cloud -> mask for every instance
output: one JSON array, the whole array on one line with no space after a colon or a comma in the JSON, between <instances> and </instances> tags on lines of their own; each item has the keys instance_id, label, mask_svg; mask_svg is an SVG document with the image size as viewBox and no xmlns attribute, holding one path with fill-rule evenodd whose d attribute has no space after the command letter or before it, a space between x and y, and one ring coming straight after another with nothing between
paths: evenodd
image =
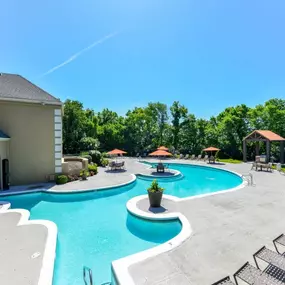
<instances>
[{"instance_id":1,"label":"cloud","mask_svg":"<svg viewBox=\"0 0 285 285\"><path fill-rule=\"evenodd\" d=\"M88 51L98 45L117 35L117 33L112 33L96 41L87 47L76 53L70 57L70 58L63 62L58 65L57 65L50 69L39 77L42 77L52 73L62 67L70 63L76 59L84 53Z\"/></svg>"}]
</instances>

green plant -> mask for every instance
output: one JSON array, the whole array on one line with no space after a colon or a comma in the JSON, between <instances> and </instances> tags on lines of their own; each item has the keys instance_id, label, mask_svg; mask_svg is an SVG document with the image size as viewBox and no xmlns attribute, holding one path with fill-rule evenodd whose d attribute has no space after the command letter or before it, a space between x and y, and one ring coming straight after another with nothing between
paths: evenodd
<instances>
[{"instance_id":1,"label":"green plant","mask_svg":"<svg viewBox=\"0 0 285 285\"><path fill-rule=\"evenodd\" d=\"M109 163L108 159L102 158L100 162L100 165L104 167L106 167Z\"/></svg>"},{"instance_id":2,"label":"green plant","mask_svg":"<svg viewBox=\"0 0 285 285\"><path fill-rule=\"evenodd\" d=\"M88 164L88 171L91 172L91 171L95 174L99 173L98 172L98 169L96 164L90 165L92 164Z\"/></svg>"},{"instance_id":3,"label":"green plant","mask_svg":"<svg viewBox=\"0 0 285 285\"><path fill-rule=\"evenodd\" d=\"M92 162L98 164L96 165L100 165L102 157L102 156L101 152L100 152L96 150L92 150L88 152L90 153L89 154L92 158Z\"/></svg>"},{"instance_id":4,"label":"green plant","mask_svg":"<svg viewBox=\"0 0 285 285\"><path fill-rule=\"evenodd\" d=\"M160 187L156 179L154 179L151 184L149 188L148 187L148 191L153 193L156 192L163 192L164 190L164 188Z\"/></svg>"},{"instance_id":5,"label":"green plant","mask_svg":"<svg viewBox=\"0 0 285 285\"><path fill-rule=\"evenodd\" d=\"M92 161L92 157L89 155L85 155L81 157L88 159L88 163L91 163Z\"/></svg>"},{"instance_id":6,"label":"green plant","mask_svg":"<svg viewBox=\"0 0 285 285\"><path fill-rule=\"evenodd\" d=\"M66 184L68 181L68 177L65 175L58 175L56 178L56 184Z\"/></svg>"},{"instance_id":7,"label":"green plant","mask_svg":"<svg viewBox=\"0 0 285 285\"><path fill-rule=\"evenodd\" d=\"M86 176L88 177L89 175L89 171L85 170L81 170L80 173L80 175L81 177L85 175Z\"/></svg>"}]
</instances>

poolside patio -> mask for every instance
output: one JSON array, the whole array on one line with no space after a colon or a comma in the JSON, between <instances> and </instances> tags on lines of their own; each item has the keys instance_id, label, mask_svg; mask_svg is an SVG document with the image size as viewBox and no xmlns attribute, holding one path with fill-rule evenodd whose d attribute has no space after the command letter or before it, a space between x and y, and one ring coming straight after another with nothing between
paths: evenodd
<instances>
[{"instance_id":1,"label":"poolside patio","mask_svg":"<svg viewBox=\"0 0 285 285\"><path fill-rule=\"evenodd\" d=\"M135 284L187 284L208 285L227 275L231 275L248 260L253 262L252 254L264 245L273 248L271 240L285 231L283 218L285 210L285 176L276 171L272 173L252 171L254 179L254 186L249 186L233 192L217 194L201 198L184 199L178 202L170 202L164 200L163 204L166 211L180 211L189 221L193 231L191 237L178 247L173 250L131 266L129 271L134 280ZM99 168L99 173L87 181L70 183L63 185L53 186L49 189L65 191L74 191L78 189L93 189L125 183L131 180L134 174L140 173L149 174L148 166L140 164L136 159L126 159L127 170L120 173L106 172L104 168ZM235 171L242 174L250 172L251 164L244 163L240 164L229 164L215 165L214 167ZM31 246L34 240L38 246L44 245L46 236L40 237L31 234L30 238ZM205 165L205 163L185 160L179 160L178 163L192 163ZM143 210L149 211L144 201L137 204ZM15 247L12 241L10 245L4 245L9 249ZM36 279L39 274L38 269L33 271ZM5 279L5 271L1 276ZM12 260L6 267L13 264ZM30 251L37 251L36 247ZM27 254L26 259L31 257ZM23 282L20 284L29 284Z\"/></svg>"}]
</instances>

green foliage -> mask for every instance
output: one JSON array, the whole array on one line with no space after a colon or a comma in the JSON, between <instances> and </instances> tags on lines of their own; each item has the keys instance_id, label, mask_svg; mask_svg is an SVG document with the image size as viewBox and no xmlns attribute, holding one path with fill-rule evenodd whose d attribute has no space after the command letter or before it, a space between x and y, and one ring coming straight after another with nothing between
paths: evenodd
<instances>
[{"instance_id":1,"label":"green foliage","mask_svg":"<svg viewBox=\"0 0 285 285\"><path fill-rule=\"evenodd\" d=\"M94 174L97 174L98 172L98 168L96 164L90 165L92 164L88 164L88 170L89 172L93 171Z\"/></svg>"},{"instance_id":2,"label":"green foliage","mask_svg":"<svg viewBox=\"0 0 285 285\"><path fill-rule=\"evenodd\" d=\"M66 184L68 181L68 177L65 175L58 175L56 178L56 184Z\"/></svg>"},{"instance_id":3,"label":"green foliage","mask_svg":"<svg viewBox=\"0 0 285 285\"><path fill-rule=\"evenodd\" d=\"M109 160L104 158L101 158L100 165L104 167L105 167L109 164Z\"/></svg>"},{"instance_id":4,"label":"green foliage","mask_svg":"<svg viewBox=\"0 0 285 285\"><path fill-rule=\"evenodd\" d=\"M84 155L81 157L88 159L88 163L91 163L92 161L92 156L88 155Z\"/></svg>"},{"instance_id":5,"label":"green foliage","mask_svg":"<svg viewBox=\"0 0 285 285\"><path fill-rule=\"evenodd\" d=\"M154 179L151 184L149 188L148 187L148 191L153 193L154 192L163 192L164 190L164 188L160 187L156 179Z\"/></svg>"},{"instance_id":6,"label":"green foliage","mask_svg":"<svg viewBox=\"0 0 285 285\"><path fill-rule=\"evenodd\" d=\"M87 178L89 175L89 171L85 170L81 170L80 173L81 178L84 174Z\"/></svg>"},{"instance_id":7,"label":"green foliage","mask_svg":"<svg viewBox=\"0 0 285 285\"><path fill-rule=\"evenodd\" d=\"M243 162L242 160L230 159L217 159L218 162L230 163L235 164L239 164Z\"/></svg>"},{"instance_id":8,"label":"green foliage","mask_svg":"<svg viewBox=\"0 0 285 285\"><path fill-rule=\"evenodd\" d=\"M100 151L95 150L91 150L90 152L89 150L89 154L92 158L92 162L98 164L96 165L100 165L102 156Z\"/></svg>"},{"instance_id":9,"label":"green foliage","mask_svg":"<svg viewBox=\"0 0 285 285\"><path fill-rule=\"evenodd\" d=\"M197 155L201 153L202 149L209 146L215 146L221 149L218 155L219 159L242 159L242 141L245 136L255 129L267 129L285 137L285 99L270 99L262 105L250 108L243 104L227 108L218 115L207 120L195 117L195 115L188 112L187 108L176 100L169 109L164 103L150 103L145 107L137 107L128 111L124 117L108 109L103 109L99 114L89 109L84 109L82 104L77 101L67 100L64 105L63 128L63 149L65 154L77 154L81 152L81 156L87 155L86 151L91 149L105 152L117 148L126 150L129 156L144 155L162 145L168 146L171 152L186 154L189 153ZM280 153L279 144L272 142L271 152L274 157L278 158ZM255 154L255 143L248 143L248 149L249 159L253 159ZM92 161L100 165L103 156L96 153L92 155ZM265 144L260 144L260 153L265 153Z\"/></svg>"},{"instance_id":10,"label":"green foliage","mask_svg":"<svg viewBox=\"0 0 285 285\"><path fill-rule=\"evenodd\" d=\"M100 144L99 140L91 137L83 137L80 141L79 143L79 147L81 151L87 151L97 149L99 148Z\"/></svg>"}]
</instances>

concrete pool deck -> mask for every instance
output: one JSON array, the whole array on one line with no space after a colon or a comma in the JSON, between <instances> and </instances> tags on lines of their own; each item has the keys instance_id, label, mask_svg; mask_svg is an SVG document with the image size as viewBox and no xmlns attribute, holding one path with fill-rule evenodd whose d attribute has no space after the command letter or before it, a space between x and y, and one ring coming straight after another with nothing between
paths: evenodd
<instances>
[{"instance_id":1,"label":"concrete pool deck","mask_svg":"<svg viewBox=\"0 0 285 285\"><path fill-rule=\"evenodd\" d=\"M182 199L176 202L163 202L167 211L179 211L188 219L193 231L191 237L178 247L169 252L164 253L133 265L129 269L130 274L136 284L187 284L208 285L227 275L232 274L248 260L253 262L252 254L263 245L272 246L272 239L285 231L283 218L285 211L285 176L275 171L272 173L252 171L255 185L246 187L237 191L208 196L202 198ZM49 185L49 189L69 192L73 192L79 189L95 189L129 182L135 173L150 174L148 166L138 163L136 159L125 159L127 171L119 173L107 172L101 167L98 174L87 181L70 183L63 185ZM14 282L4 284L37 284L41 262L40 258L33 264L27 262L26 270L33 273L33 283L23 282L23 275L20 283ZM237 172L242 174L250 172L251 164L226 164L224 165L215 165L214 167ZM45 246L45 233L38 235L31 231L29 238L31 245L31 252L36 252L39 246ZM7 278L15 264L13 256L6 261L5 272L0 270L2 278ZM5 245L7 252L14 247L15 239L8 233ZM20 255L23 263L31 258L30 252L22 251L17 253L17 259ZM177 163L189 163L207 165L206 163L186 160L173 160ZM7 226L7 222L3 222L3 212L0 216L1 233ZM148 210L146 201L140 201L138 207L144 210ZM0 253L4 250L4 243L0 241ZM20 264L17 263L19 267L17 277L24 273L20 269ZM13 235L17 234L14 230Z\"/></svg>"}]
</instances>

